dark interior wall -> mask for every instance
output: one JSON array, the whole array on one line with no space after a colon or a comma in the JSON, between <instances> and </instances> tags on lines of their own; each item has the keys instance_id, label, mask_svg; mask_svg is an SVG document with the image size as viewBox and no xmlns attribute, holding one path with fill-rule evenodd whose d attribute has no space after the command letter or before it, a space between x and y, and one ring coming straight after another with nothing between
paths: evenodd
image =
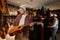
<instances>
[{"instance_id":1,"label":"dark interior wall","mask_svg":"<svg viewBox=\"0 0 60 40\"><path fill-rule=\"evenodd\" d=\"M56 14L58 15L59 25L59 31L60 29L60 13Z\"/></svg>"}]
</instances>

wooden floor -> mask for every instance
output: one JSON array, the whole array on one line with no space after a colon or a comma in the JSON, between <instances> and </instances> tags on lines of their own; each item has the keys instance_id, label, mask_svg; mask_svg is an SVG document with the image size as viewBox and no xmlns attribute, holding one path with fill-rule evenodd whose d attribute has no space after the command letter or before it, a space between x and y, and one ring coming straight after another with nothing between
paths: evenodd
<instances>
[{"instance_id":1,"label":"wooden floor","mask_svg":"<svg viewBox=\"0 0 60 40\"><path fill-rule=\"evenodd\" d=\"M58 33L57 34L57 39L60 40L60 32Z\"/></svg>"},{"instance_id":2,"label":"wooden floor","mask_svg":"<svg viewBox=\"0 0 60 40\"><path fill-rule=\"evenodd\" d=\"M60 40L60 31L58 32L57 33L57 40ZM52 39L51 37L50 40Z\"/></svg>"}]
</instances>

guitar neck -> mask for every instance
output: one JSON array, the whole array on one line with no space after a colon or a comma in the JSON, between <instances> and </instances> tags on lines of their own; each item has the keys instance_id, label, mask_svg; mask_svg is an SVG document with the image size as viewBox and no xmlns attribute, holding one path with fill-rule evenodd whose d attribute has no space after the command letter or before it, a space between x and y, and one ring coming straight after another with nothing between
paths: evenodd
<instances>
[{"instance_id":1,"label":"guitar neck","mask_svg":"<svg viewBox=\"0 0 60 40\"><path fill-rule=\"evenodd\" d=\"M20 25L19 27L30 26L30 24L25 24L27 25ZM38 22L33 22L35 24Z\"/></svg>"}]
</instances>

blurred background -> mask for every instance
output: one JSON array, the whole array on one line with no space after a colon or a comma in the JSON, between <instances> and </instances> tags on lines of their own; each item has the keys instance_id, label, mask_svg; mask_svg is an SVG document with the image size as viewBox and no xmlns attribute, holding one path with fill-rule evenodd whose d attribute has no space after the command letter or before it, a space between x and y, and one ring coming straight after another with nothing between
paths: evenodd
<instances>
[{"instance_id":1,"label":"blurred background","mask_svg":"<svg viewBox=\"0 0 60 40\"><path fill-rule=\"evenodd\" d=\"M44 14L49 9L49 11L48 12L50 12L50 14L57 14L58 15L58 20L59 20L59 28L57 33L57 36L58 36L58 40L60 40L60 0L0 0L0 11L2 11L2 14L3 14L3 18L5 18L4 20L6 19L6 22L8 22L11 23L16 17L18 15L17 11L19 9L19 6L21 6L21 5L27 5L27 10L29 13L36 13L37 10L40 9L39 13L41 13L43 16ZM48 14L49 15L49 13ZM0 13L1 13L1 12Z\"/></svg>"}]
</instances>

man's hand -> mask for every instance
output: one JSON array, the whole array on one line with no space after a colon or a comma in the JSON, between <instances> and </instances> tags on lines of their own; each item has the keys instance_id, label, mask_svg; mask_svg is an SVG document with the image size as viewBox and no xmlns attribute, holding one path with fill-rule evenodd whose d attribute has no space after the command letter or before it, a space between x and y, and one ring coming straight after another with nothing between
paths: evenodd
<instances>
[{"instance_id":1,"label":"man's hand","mask_svg":"<svg viewBox=\"0 0 60 40\"><path fill-rule=\"evenodd\" d=\"M31 25L29 26L32 26L36 23L33 22L29 24Z\"/></svg>"},{"instance_id":2,"label":"man's hand","mask_svg":"<svg viewBox=\"0 0 60 40\"><path fill-rule=\"evenodd\" d=\"M54 28L52 26L48 26L48 28Z\"/></svg>"}]
</instances>

